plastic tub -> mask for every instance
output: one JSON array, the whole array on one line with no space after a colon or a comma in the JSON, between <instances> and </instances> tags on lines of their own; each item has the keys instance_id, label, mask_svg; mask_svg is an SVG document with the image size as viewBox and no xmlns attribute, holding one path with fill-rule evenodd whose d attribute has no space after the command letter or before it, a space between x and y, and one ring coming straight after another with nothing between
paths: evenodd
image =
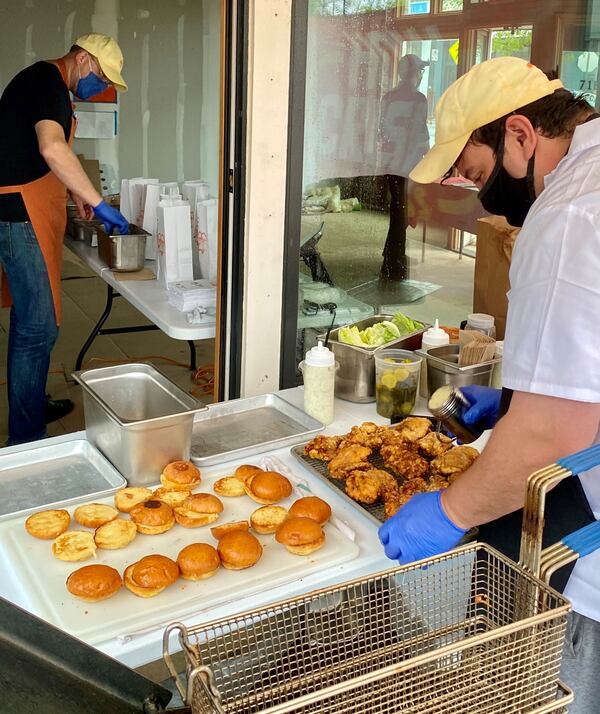
<instances>
[{"instance_id":1,"label":"plastic tub","mask_svg":"<svg viewBox=\"0 0 600 714\"><path fill-rule=\"evenodd\" d=\"M379 415L390 419L407 416L413 410L418 392L420 369L422 358L413 351L393 349L382 349L375 353L376 387L376 408Z\"/></svg>"}]
</instances>

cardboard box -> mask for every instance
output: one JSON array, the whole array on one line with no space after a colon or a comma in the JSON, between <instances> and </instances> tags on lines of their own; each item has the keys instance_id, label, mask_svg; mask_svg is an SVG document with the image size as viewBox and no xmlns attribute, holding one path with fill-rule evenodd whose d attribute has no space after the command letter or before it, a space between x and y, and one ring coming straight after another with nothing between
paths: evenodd
<instances>
[{"instance_id":1,"label":"cardboard box","mask_svg":"<svg viewBox=\"0 0 600 714\"><path fill-rule=\"evenodd\" d=\"M509 225L503 217L489 216L477 220L477 245L475 266L473 311L494 315L496 327L496 339L500 340L504 339L508 302L507 294L510 288L509 273L514 244L520 230Z\"/></svg>"}]
</instances>

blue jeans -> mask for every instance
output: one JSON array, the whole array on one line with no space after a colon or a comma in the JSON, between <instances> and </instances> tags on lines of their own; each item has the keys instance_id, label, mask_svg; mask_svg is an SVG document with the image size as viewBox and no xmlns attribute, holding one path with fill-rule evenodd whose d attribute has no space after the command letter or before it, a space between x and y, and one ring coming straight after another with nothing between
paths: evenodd
<instances>
[{"instance_id":1,"label":"blue jeans","mask_svg":"<svg viewBox=\"0 0 600 714\"><path fill-rule=\"evenodd\" d=\"M58 334L52 295L46 265L32 226L29 222L0 222L0 262L4 270L4 279L8 280L13 303L11 310L7 368L9 415L9 435L7 446L36 440L46 437L45 415L46 401L46 384L50 360L50 355Z\"/></svg>"}]
</instances>

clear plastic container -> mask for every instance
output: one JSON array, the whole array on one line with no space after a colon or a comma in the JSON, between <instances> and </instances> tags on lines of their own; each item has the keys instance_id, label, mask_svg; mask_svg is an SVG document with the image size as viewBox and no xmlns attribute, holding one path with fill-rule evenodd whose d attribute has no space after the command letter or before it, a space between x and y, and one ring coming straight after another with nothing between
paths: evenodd
<instances>
[{"instance_id":1,"label":"clear plastic container","mask_svg":"<svg viewBox=\"0 0 600 714\"><path fill-rule=\"evenodd\" d=\"M495 320L493 316L482 313L472 313L474 314L469 314L465 328L467 330L477 331L494 338L496 333L495 326Z\"/></svg>"},{"instance_id":2,"label":"clear plastic container","mask_svg":"<svg viewBox=\"0 0 600 714\"><path fill-rule=\"evenodd\" d=\"M376 408L379 415L390 419L404 417L411 413L416 402L422 358L410 351L395 349L382 349L374 354L376 371Z\"/></svg>"}]
</instances>

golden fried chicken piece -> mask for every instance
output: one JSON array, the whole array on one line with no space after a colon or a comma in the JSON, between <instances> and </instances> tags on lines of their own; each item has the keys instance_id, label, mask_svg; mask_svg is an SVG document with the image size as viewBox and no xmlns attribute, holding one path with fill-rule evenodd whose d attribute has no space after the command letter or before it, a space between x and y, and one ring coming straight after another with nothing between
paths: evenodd
<instances>
[{"instance_id":1,"label":"golden fried chicken piece","mask_svg":"<svg viewBox=\"0 0 600 714\"><path fill-rule=\"evenodd\" d=\"M332 477L341 480L345 480L346 476L352 471L357 470L363 470L366 468L371 468L371 464L367 460L372 451L370 448L358 445L350 445L340 449L329 463L329 472Z\"/></svg>"},{"instance_id":2,"label":"golden fried chicken piece","mask_svg":"<svg viewBox=\"0 0 600 714\"><path fill-rule=\"evenodd\" d=\"M452 448L431 462L431 469L433 474L449 477L455 475L461 474L469 468L479 456L479 452L475 449L468 446L463 445Z\"/></svg>"},{"instance_id":3,"label":"golden fried chicken piece","mask_svg":"<svg viewBox=\"0 0 600 714\"><path fill-rule=\"evenodd\" d=\"M379 437L381 440L381 446L393 445L398 446L405 443L405 440L399 431L395 428L386 426L387 427L379 427Z\"/></svg>"},{"instance_id":4,"label":"golden fried chicken piece","mask_svg":"<svg viewBox=\"0 0 600 714\"><path fill-rule=\"evenodd\" d=\"M377 475L373 475L370 470L365 471L354 471L350 472L345 481L345 485L346 493L354 500L362 503L371 504L375 503L379 498L381 490L381 482Z\"/></svg>"},{"instance_id":5,"label":"golden fried chicken piece","mask_svg":"<svg viewBox=\"0 0 600 714\"><path fill-rule=\"evenodd\" d=\"M413 478L405 482L397 495L389 498L384 502L384 516L386 520L392 516L403 506L417 493L423 492L427 490L427 484L425 480L421 478Z\"/></svg>"},{"instance_id":6,"label":"golden fried chicken piece","mask_svg":"<svg viewBox=\"0 0 600 714\"><path fill-rule=\"evenodd\" d=\"M331 460L335 455L339 447L342 440L342 436L332 436L318 435L307 443L304 450L305 454L311 458L321 460L327 462Z\"/></svg>"},{"instance_id":7,"label":"golden fried chicken piece","mask_svg":"<svg viewBox=\"0 0 600 714\"><path fill-rule=\"evenodd\" d=\"M443 477L438 475L432 475L427 483L427 491L434 491L443 490L447 488L449 484L447 480Z\"/></svg>"},{"instance_id":8,"label":"golden fried chicken piece","mask_svg":"<svg viewBox=\"0 0 600 714\"><path fill-rule=\"evenodd\" d=\"M413 442L424 437L431 429L432 423L429 419L422 417L407 417L400 422L395 428L404 440Z\"/></svg>"},{"instance_id":9,"label":"golden fried chicken piece","mask_svg":"<svg viewBox=\"0 0 600 714\"><path fill-rule=\"evenodd\" d=\"M429 474L429 463L413 449L404 444L399 446L393 446L389 445L382 448L380 452L386 467L406 479L410 479L418 477L421 478Z\"/></svg>"},{"instance_id":10,"label":"golden fried chicken piece","mask_svg":"<svg viewBox=\"0 0 600 714\"><path fill-rule=\"evenodd\" d=\"M365 422L360 425L352 427L350 432L343 437L344 441L350 444L356 444L368 447L372 449L377 449L381 446L382 442L380 434L380 427L372 422Z\"/></svg>"},{"instance_id":11,"label":"golden fried chicken piece","mask_svg":"<svg viewBox=\"0 0 600 714\"><path fill-rule=\"evenodd\" d=\"M370 473L377 476L380 482L380 496L385 501L395 497L400 493L400 485L394 476L388 472L378 469L373 469Z\"/></svg>"},{"instance_id":12,"label":"golden fried chicken piece","mask_svg":"<svg viewBox=\"0 0 600 714\"><path fill-rule=\"evenodd\" d=\"M424 457L432 459L440 456L452 447L452 439L444 434L430 431L430 432L416 442L417 448Z\"/></svg>"}]
</instances>

